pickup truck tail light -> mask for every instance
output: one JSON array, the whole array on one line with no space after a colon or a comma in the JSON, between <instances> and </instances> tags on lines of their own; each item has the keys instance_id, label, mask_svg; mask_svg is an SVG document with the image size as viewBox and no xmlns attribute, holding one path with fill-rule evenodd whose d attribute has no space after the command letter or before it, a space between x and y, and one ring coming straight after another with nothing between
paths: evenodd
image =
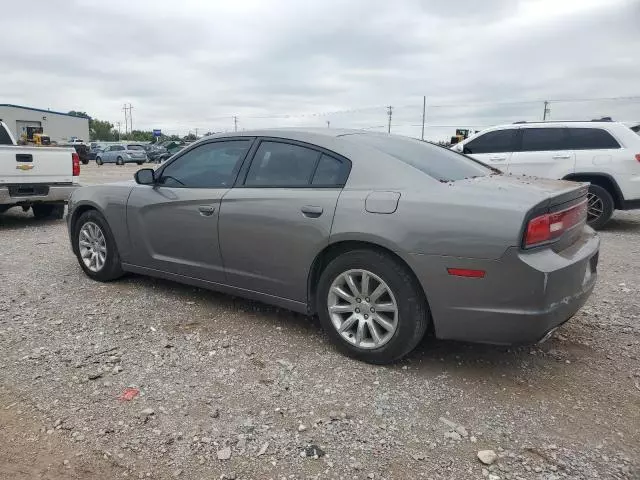
<instances>
[{"instance_id":1,"label":"pickup truck tail light","mask_svg":"<svg viewBox=\"0 0 640 480\"><path fill-rule=\"evenodd\" d=\"M544 214L531 219L528 223L524 239L524 247L529 248L555 240L568 230L578 225L586 222L587 216L587 201L586 199L580 203L562 211Z\"/></svg>"},{"instance_id":2,"label":"pickup truck tail light","mask_svg":"<svg viewBox=\"0 0 640 480\"><path fill-rule=\"evenodd\" d=\"M635 159L639 162L640 162L640 153L635 155Z\"/></svg>"},{"instance_id":3,"label":"pickup truck tail light","mask_svg":"<svg viewBox=\"0 0 640 480\"><path fill-rule=\"evenodd\" d=\"M72 152L72 176L76 177L80 175L80 161L79 156L76 152Z\"/></svg>"}]
</instances>

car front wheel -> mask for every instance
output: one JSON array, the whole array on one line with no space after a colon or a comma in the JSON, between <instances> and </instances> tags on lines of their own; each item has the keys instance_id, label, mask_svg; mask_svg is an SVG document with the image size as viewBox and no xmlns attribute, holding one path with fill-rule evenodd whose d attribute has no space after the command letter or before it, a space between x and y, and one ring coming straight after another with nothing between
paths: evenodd
<instances>
[{"instance_id":1,"label":"car front wheel","mask_svg":"<svg viewBox=\"0 0 640 480\"><path fill-rule=\"evenodd\" d=\"M105 219L100 213L93 209L82 214L75 224L74 249L80 265L86 274L93 279L105 282L119 278L123 274L119 254L113 236Z\"/></svg>"},{"instance_id":2,"label":"car front wheel","mask_svg":"<svg viewBox=\"0 0 640 480\"><path fill-rule=\"evenodd\" d=\"M102 161L101 157L97 157L96 160L96 164L99 165L103 165L103 159Z\"/></svg>"},{"instance_id":3,"label":"car front wheel","mask_svg":"<svg viewBox=\"0 0 640 480\"><path fill-rule=\"evenodd\" d=\"M317 292L316 303L320 320L327 333L341 350L352 357L374 364L387 364L399 359L415 348L425 334L430 319L424 294L416 280L406 266L388 254L372 250L354 250L341 255L329 263L321 275Z\"/></svg>"},{"instance_id":4,"label":"car front wheel","mask_svg":"<svg viewBox=\"0 0 640 480\"><path fill-rule=\"evenodd\" d=\"M116 162L117 165L124 165L124 162L122 157L117 157Z\"/></svg>"}]
</instances>

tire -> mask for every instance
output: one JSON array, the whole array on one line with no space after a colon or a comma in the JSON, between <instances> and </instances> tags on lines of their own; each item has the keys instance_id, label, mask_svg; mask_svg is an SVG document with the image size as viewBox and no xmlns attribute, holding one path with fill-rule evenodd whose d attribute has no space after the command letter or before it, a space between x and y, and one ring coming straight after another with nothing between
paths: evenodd
<instances>
[{"instance_id":1,"label":"tire","mask_svg":"<svg viewBox=\"0 0 640 480\"><path fill-rule=\"evenodd\" d=\"M612 195L605 189L599 185L591 184L588 191L588 225L597 230L605 226L613 215L615 205Z\"/></svg>"},{"instance_id":2,"label":"tire","mask_svg":"<svg viewBox=\"0 0 640 480\"><path fill-rule=\"evenodd\" d=\"M82 160L82 164L85 165L86 165L90 162L89 161L87 158L86 160Z\"/></svg>"},{"instance_id":3,"label":"tire","mask_svg":"<svg viewBox=\"0 0 640 480\"><path fill-rule=\"evenodd\" d=\"M123 161L122 157L117 157L116 162L117 165L124 165L124 161Z\"/></svg>"},{"instance_id":4,"label":"tire","mask_svg":"<svg viewBox=\"0 0 640 480\"><path fill-rule=\"evenodd\" d=\"M103 165L103 161L101 157L96 157L96 164L100 166Z\"/></svg>"},{"instance_id":5,"label":"tire","mask_svg":"<svg viewBox=\"0 0 640 480\"><path fill-rule=\"evenodd\" d=\"M112 233L104 216L95 210L90 210L83 213L77 220L74 225L73 232L73 249L78 259L80 265L86 275L95 280L103 282L108 282L116 279L122 276L124 272L121 267L121 262L115 241ZM82 235L83 240L93 244L92 240L96 240L96 246L100 246L104 247L104 260L101 267L96 261L91 260L87 265L83 255L90 254L86 257L89 261L94 255L86 251L87 247L80 244L80 236ZM83 233L83 227L87 227L91 233L90 237ZM97 234L96 226L101 234Z\"/></svg>"},{"instance_id":6,"label":"tire","mask_svg":"<svg viewBox=\"0 0 640 480\"><path fill-rule=\"evenodd\" d=\"M62 219L64 216L64 204L35 204L31 206L33 213L34 217L40 219L50 218L57 219Z\"/></svg>"},{"instance_id":7,"label":"tire","mask_svg":"<svg viewBox=\"0 0 640 480\"><path fill-rule=\"evenodd\" d=\"M140 166L143 165L144 162L139 161L137 162L135 163Z\"/></svg>"},{"instance_id":8,"label":"tire","mask_svg":"<svg viewBox=\"0 0 640 480\"><path fill-rule=\"evenodd\" d=\"M401 358L414 349L424 336L430 321L430 317L425 296L417 281L405 266L388 254L373 250L355 250L345 253L331 261L325 268L320 277L317 290L316 303L321 324L331 339L340 350L351 357L373 364L388 364ZM359 293L363 291L361 273L366 273L369 278L369 293L375 293L382 284L389 290L376 299L361 295L357 297L350 291L355 302L350 302L332 292L332 286L340 285L348 273L354 281ZM353 315L358 315L357 320L341 334L336 325L346 326ZM395 304L396 314L390 313L389 306ZM380 317L388 322L386 328L379 321ZM371 325L377 332L378 342L374 337ZM345 282L342 291L350 289ZM334 313L329 312L330 305L334 307ZM357 326L361 324L366 324L361 329Z\"/></svg>"}]
</instances>

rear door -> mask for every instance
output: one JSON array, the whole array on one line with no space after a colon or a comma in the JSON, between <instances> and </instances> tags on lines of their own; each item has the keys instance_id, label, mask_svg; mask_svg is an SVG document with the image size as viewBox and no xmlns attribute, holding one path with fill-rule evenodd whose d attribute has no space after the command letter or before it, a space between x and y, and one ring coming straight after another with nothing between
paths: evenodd
<instances>
[{"instance_id":1,"label":"rear door","mask_svg":"<svg viewBox=\"0 0 640 480\"><path fill-rule=\"evenodd\" d=\"M507 129L490 131L479 135L463 145L463 153L468 155L488 165L504 171L508 168L512 153L515 148L516 135L517 129Z\"/></svg>"},{"instance_id":2,"label":"rear door","mask_svg":"<svg viewBox=\"0 0 640 480\"><path fill-rule=\"evenodd\" d=\"M243 168L237 185L223 198L220 216L220 243L228 282L235 286L300 302L306 302L308 273L316 254L328 243L337 201L350 170L350 161L309 144L279 139L262 139L257 147L251 163Z\"/></svg>"},{"instance_id":3,"label":"rear door","mask_svg":"<svg viewBox=\"0 0 640 480\"><path fill-rule=\"evenodd\" d=\"M559 126L523 126L519 130L517 151L512 155L507 172L512 174L519 175L523 174L548 178L562 178L575 170L575 152L570 148L568 128Z\"/></svg>"},{"instance_id":4,"label":"rear door","mask_svg":"<svg viewBox=\"0 0 640 480\"><path fill-rule=\"evenodd\" d=\"M244 138L215 140L192 147L157 171L158 180L156 185L136 185L130 195L127 206L127 220L132 247L131 264L212 282L224 282L224 275L218 239L218 222L221 199L233 184L253 138Z\"/></svg>"}]
</instances>

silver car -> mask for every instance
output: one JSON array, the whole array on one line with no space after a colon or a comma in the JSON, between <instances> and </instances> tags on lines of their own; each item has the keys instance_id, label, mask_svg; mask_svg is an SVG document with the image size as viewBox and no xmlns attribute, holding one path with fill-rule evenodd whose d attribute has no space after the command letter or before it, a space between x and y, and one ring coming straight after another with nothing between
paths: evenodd
<instances>
[{"instance_id":1,"label":"silver car","mask_svg":"<svg viewBox=\"0 0 640 480\"><path fill-rule=\"evenodd\" d=\"M317 314L329 335L342 350L355 357L373 363L391 362L411 352L428 330L438 338L504 344L540 341L575 314L590 295L596 280L599 238L586 224L586 184L505 176L470 158L434 145L403 137L357 131L325 129L321 130L270 130L214 135L192 144L156 169L140 169L131 182L86 187L74 191L69 203L68 226L73 250L87 276L100 281L112 281L127 272L150 275L255 299L307 314Z\"/></svg>"},{"instance_id":2,"label":"silver car","mask_svg":"<svg viewBox=\"0 0 640 480\"><path fill-rule=\"evenodd\" d=\"M137 163L139 166L148 161L148 158L146 152L142 146L138 144L116 144L107 146L102 152L97 153L95 158L98 165L102 165L104 163L115 163L118 165L123 165L126 163Z\"/></svg>"}]
</instances>

